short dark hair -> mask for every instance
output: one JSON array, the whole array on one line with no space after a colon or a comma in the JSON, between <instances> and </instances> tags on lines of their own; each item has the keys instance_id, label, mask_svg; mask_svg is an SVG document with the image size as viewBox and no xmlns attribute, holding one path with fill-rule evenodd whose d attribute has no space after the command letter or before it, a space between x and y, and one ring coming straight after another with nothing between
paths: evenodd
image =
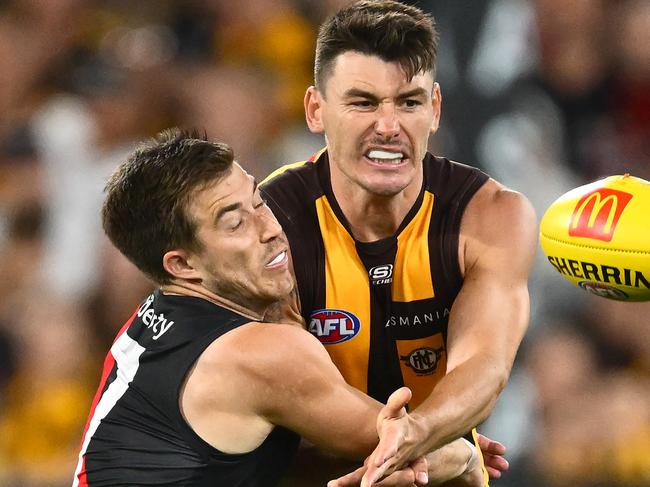
<instances>
[{"instance_id":1,"label":"short dark hair","mask_svg":"<svg viewBox=\"0 0 650 487\"><path fill-rule=\"evenodd\" d=\"M196 225L188 211L192 196L209 184L218 181L230 172L234 158L233 150L226 144L210 142L196 132L167 129L137 149L112 175L105 188L107 195L102 208L102 218L104 230L115 246L142 271L159 284L170 283L171 276L165 271L162 261L164 254L171 249L180 248L190 251L200 251L202 246L196 235Z\"/></svg>"},{"instance_id":2,"label":"short dark hair","mask_svg":"<svg viewBox=\"0 0 650 487\"><path fill-rule=\"evenodd\" d=\"M316 87L323 93L326 80L332 69L333 62L339 54L349 51L354 51L368 55L375 55L386 61L399 61L409 80L415 75L421 72L432 72L435 78L435 68L438 38L433 17L416 7L391 0L362 0L340 10L321 25L317 39L314 72Z\"/></svg>"}]
</instances>

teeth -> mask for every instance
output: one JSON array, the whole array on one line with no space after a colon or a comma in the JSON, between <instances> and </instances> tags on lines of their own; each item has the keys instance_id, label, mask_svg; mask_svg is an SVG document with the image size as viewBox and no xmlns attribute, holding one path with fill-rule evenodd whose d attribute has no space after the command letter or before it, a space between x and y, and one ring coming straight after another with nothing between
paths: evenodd
<instances>
[{"instance_id":1,"label":"teeth","mask_svg":"<svg viewBox=\"0 0 650 487\"><path fill-rule=\"evenodd\" d=\"M372 150L368 153L368 157L372 159L402 159L404 155L400 152L391 152L380 150Z\"/></svg>"},{"instance_id":2,"label":"teeth","mask_svg":"<svg viewBox=\"0 0 650 487\"><path fill-rule=\"evenodd\" d=\"M277 264L284 260L284 259L286 255L286 251L283 251L275 257L272 261L267 264L269 267Z\"/></svg>"}]
</instances>

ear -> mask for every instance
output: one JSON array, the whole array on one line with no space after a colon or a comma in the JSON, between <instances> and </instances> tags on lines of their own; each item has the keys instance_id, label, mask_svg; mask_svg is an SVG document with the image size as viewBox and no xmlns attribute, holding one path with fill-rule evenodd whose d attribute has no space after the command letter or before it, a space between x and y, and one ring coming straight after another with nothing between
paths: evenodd
<instances>
[{"instance_id":1,"label":"ear","mask_svg":"<svg viewBox=\"0 0 650 487\"><path fill-rule=\"evenodd\" d=\"M313 86L310 86L307 90L304 99L304 105L307 124L311 132L319 134L324 133L324 127L322 117L323 100L320 91Z\"/></svg>"},{"instance_id":2,"label":"ear","mask_svg":"<svg viewBox=\"0 0 650 487\"><path fill-rule=\"evenodd\" d=\"M172 276L177 279L186 280L201 280L202 278L199 271L193 266L189 255L184 250L172 250L165 253L163 257L163 268Z\"/></svg>"},{"instance_id":3,"label":"ear","mask_svg":"<svg viewBox=\"0 0 650 487\"><path fill-rule=\"evenodd\" d=\"M433 134L438 130L441 113L442 96L440 87L439 83L435 82L433 88L432 98L433 118L430 129L430 132Z\"/></svg>"}]
</instances>

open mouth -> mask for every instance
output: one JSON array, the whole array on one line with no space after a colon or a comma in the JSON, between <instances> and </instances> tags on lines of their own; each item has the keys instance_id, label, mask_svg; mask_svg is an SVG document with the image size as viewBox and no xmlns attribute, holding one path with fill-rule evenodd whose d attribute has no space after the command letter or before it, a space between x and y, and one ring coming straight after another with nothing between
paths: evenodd
<instances>
[{"instance_id":1,"label":"open mouth","mask_svg":"<svg viewBox=\"0 0 650 487\"><path fill-rule=\"evenodd\" d=\"M375 165L390 167L396 167L401 165L408 159L406 155L399 151L393 151L381 149L372 149L365 153L365 158Z\"/></svg>"},{"instance_id":2,"label":"open mouth","mask_svg":"<svg viewBox=\"0 0 650 487\"><path fill-rule=\"evenodd\" d=\"M283 265L287 262L288 258L286 249L277 254L270 262L267 263L265 267L268 268L274 268L279 267Z\"/></svg>"}]
</instances>

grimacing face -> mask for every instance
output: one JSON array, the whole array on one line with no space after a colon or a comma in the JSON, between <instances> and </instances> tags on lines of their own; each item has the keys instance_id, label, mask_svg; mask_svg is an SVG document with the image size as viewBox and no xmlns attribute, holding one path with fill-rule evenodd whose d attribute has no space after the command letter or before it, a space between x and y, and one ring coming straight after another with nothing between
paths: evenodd
<instances>
[{"instance_id":1,"label":"grimacing face","mask_svg":"<svg viewBox=\"0 0 650 487\"><path fill-rule=\"evenodd\" d=\"M398 62L387 62L376 56L347 51L338 56L321 92L313 87L309 88L305 97L305 106L308 124L313 133L325 133L333 178L338 175L374 195L391 196L398 194L410 185L420 185L422 180L422 160L426 153L429 135L437 130L440 113L441 96L438 84L434 83L432 73L418 73L409 81Z\"/></svg>"},{"instance_id":2,"label":"grimacing face","mask_svg":"<svg viewBox=\"0 0 650 487\"><path fill-rule=\"evenodd\" d=\"M200 273L204 285L209 291L255 311L260 311L271 303L288 295L293 288L293 280L288 263L288 243L280 225L262 198L253 177L247 173L235 162L229 174L215 184L207 186L194 197L188 211L196 223L198 239L204 247L199 253L191 255L189 262Z\"/></svg>"}]
</instances>

